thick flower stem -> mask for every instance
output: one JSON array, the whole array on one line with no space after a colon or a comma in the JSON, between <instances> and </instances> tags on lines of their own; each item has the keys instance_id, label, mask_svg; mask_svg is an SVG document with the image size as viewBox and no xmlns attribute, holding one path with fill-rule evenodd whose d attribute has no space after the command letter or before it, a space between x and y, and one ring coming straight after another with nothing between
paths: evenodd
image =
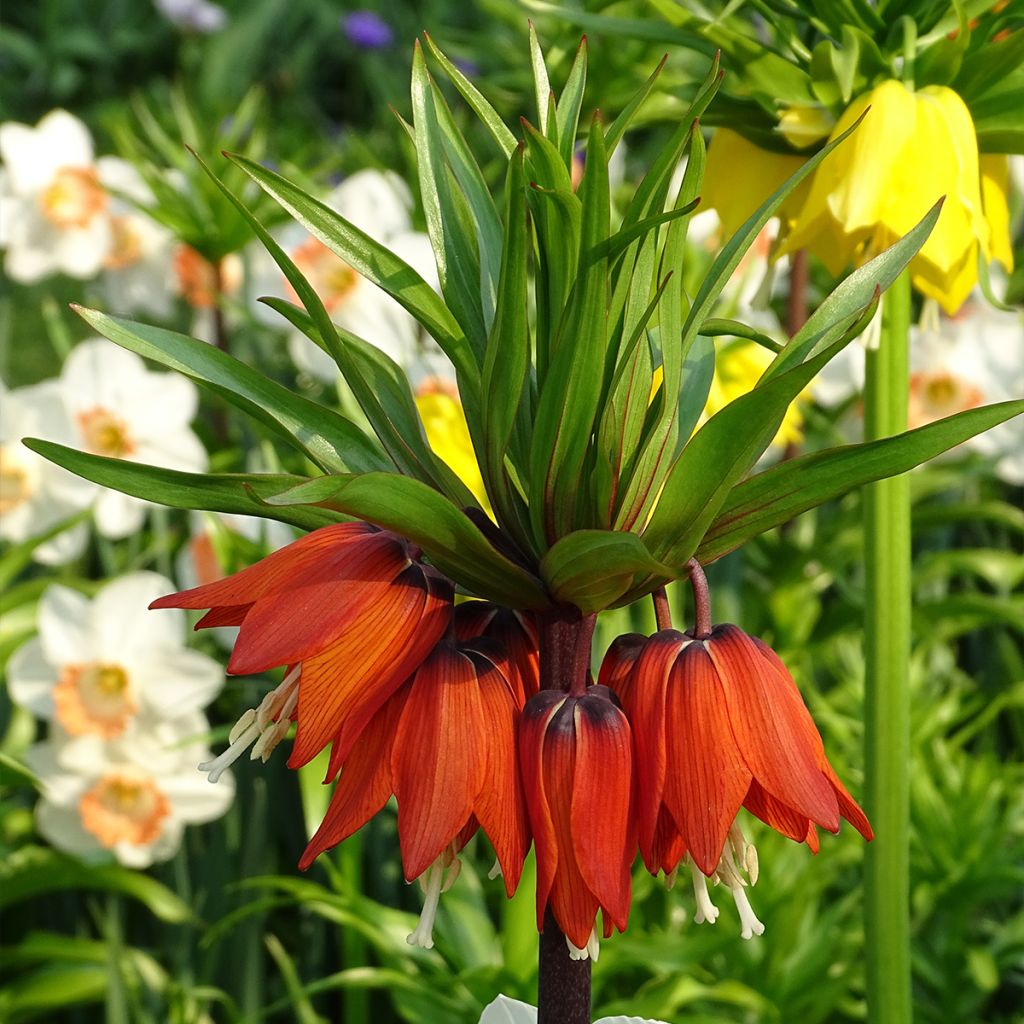
<instances>
[{"instance_id":1,"label":"thick flower stem","mask_svg":"<svg viewBox=\"0 0 1024 1024\"><path fill-rule=\"evenodd\" d=\"M672 625L671 610L666 590L663 586L653 591L651 595L655 611L656 623L659 631L671 629Z\"/></svg>"},{"instance_id":2,"label":"thick flower stem","mask_svg":"<svg viewBox=\"0 0 1024 1024\"><path fill-rule=\"evenodd\" d=\"M538 1002L537 1024L590 1024L591 990L591 959L575 960L571 959L565 937L548 908L545 915L544 926L539 945Z\"/></svg>"},{"instance_id":3,"label":"thick flower stem","mask_svg":"<svg viewBox=\"0 0 1024 1024\"><path fill-rule=\"evenodd\" d=\"M866 977L869 1019L873 1024L906 1024L912 1019L909 911L909 773L910 545L909 481L905 474L865 487L865 785L866 809L877 835L866 851L865 898ZM909 278L905 270L885 295L880 347L867 353L865 399L865 436L868 441L906 430L909 374L908 349L911 298Z\"/></svg>"},{"instance_id":4,"label":"thick flower stem","mask_svg":"<svg viewBox=\"0 0 1024 1024\"><path fill-rule=\"evenodd\" d=\"M699 562L695 559L690 559L688 566L690 573L690 580L694 598L695 612L693 635L700 640L711 634L711 616L709 591L706 576Z\"/></svg>"}]
</instances>

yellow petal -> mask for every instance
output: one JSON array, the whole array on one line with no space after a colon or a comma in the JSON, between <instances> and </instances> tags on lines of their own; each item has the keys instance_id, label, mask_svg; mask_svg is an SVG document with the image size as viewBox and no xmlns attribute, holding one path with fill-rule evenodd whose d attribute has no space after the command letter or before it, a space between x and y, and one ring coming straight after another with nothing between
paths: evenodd
<instances>
[{"instance_id":1,"label":"yellow petal","mask_svg":"<svg viewBox=\"0 0 1024 1024\"><path fill-rule=\"evenodd\" d=\"M727 128L718 128L710 145L702 190L702 208L716 209L722 223L724 235L729 238L765 200L805 163L803 157L765 150ZM794 194L789 197L781 212L784 217L790 215L787 211L798 209L801 204Z\"/></svg>"},{"instance_id":2,"label":"yellow petal","mask_svg":"<svg viewBox=\"0 0 1024 1024\"><path fill-rule=\"evenodd\" d=\"M984 216L988 227L988 246L985 254L988 261L999 261L1008 272L1013 270L1013 257L1009 227L1008 193L1009 189L1009 158L1004 154L982 154L979 159L981 182L981 192Z\"/></svg>"},{"instance_id":3,"label":"yellow petal","mask_svg":"<svg viewBox=\"0 0 1024 1024\"><path fill-rule=\"evenodd\" d=\"M805 148L826 138L834 127L835 119L825 107L818 105L795 105L785 109L779 116L778 130L791 145L799 149Z\"/></svg>"},{"instance_id":4,"label":"yellow petal","mask_svg":"<svg viewBox=\"0 0 1024 1024\"><path fill-rule=\"evenodd\" d=\"M440 458L452 469L475 496L485 510L490 511L482 478L476 459L463 409L458 399L443 389L420 391L415 400L422 419L428 443L435 453Z\"/></svg>"},{"instance_id":5,"label":"yellow petal","mask_svg":"<svg viewBox=\"0 0 1024 1024\"><path fill-rule=\"evenodd\" d=\"M937 299L946 315L953 316L970 294L977 283L977 242L972 242L959 263L947 271L942 271L929 261L918 258L912 261L909 267L913 286L925 296Z\"/></svg>"}]
</instances>

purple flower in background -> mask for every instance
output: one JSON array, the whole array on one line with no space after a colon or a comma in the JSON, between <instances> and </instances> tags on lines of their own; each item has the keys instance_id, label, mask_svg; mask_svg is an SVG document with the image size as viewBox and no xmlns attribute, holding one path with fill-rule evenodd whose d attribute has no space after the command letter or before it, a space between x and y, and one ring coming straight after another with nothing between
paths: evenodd
<instances>
[{"instance_id":1,"label":"purple flower in background","mask_svg":"<svg viewBox=\"0 0 1024 1024\"><path fill-rule=\"evenodd\" d=\"M359 48L371 50L385 48L394 41L394 33L390 25L375 12L368 10L357 10L343 16L341 23L344 32L349 40Z\"/></svg>"},{"instance_id":2,"label":"purple flower in background","mask_svg":"<svg viewBox=\"0 0 1024 1024\"><path fill-rule=\"evenodd\" d=\"M154 0L154 5L160 13L180 29L206 34L220 30L227 23L227 13L224 8L207 0Z\"/></svg>"}]
</instances>

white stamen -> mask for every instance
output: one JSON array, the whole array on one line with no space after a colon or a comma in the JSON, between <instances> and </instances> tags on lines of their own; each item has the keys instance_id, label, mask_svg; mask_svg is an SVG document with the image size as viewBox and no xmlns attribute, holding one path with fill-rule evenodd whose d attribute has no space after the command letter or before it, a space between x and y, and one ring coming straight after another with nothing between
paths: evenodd
<instances>
[{"instance_id":1,"label":"white stamen","mask_svg":"<svg viewBox=\"0 0 1024 1024\"><path fill-rule=\"evenodd\" d=\"M499 877L502 877L502 872L500 864L497 858L488 873L488 879L493 880Z\"/></svg>"},{"instance_id":2,"label":"white stamen","mask_svg":"<svg viewBox=\"0 0 1024 1024\"><path fill-rule=\"evenodd\" d=\"M441 892L444 893L450 890L459 876L461 869L461 862L459 858L454 855L454 851L452 851L452 862L446 867Z\"/></svg>"},{"instance_id":3,"label":"white stamen","mask_svg":"<svg viewBox=\"0 0 1024 1024\"><path fill-rule=\"evenodd\" d=\"M664 883L667 890L671 891L674 887L677 881L679 867L678 864L669 873L664 875Z\"/></svg>"},{"instance_id":4,"label":"white stamen","mask_svg":"<svg viewBox=\"0 0 1024 1024\"><path fill-rule=\"evenodd\" d=\"M600 953L600 948L598 936L595 927L592 931L589 939L587 948L590 955L591 960L596 963L598 961Z\"/></svg>"},{"instance_id":5,"label":"white stamen","mask_svg":"<svg viewBox=\"0 0 1024 1024\"><path fill-rule=\"evenodd\" d=\"M565 939L571 960L580 961L591 959L595 962L598 960L600 951L598 937L595 929L593 927L585 947L577 947L566 935Z\"/></svg>"},{"instance_id":6,"label":"white stamen","mask_svg":"<svg viewBox=\"0 0 1024 1024\"><path fill-rule=\"evenodd\" d=\"M707 887L707 879L691 860L690 865L696 908L694 920L696 924L708 923L715 924L719 915L719 909L711 902Z\"/></svg>"},{"instance_id":7,"label":"white stamen","mask_svg":"<svg viewBox=\"0 0 1024 1024\"><path fill-rule=\"evenodd\" d=\"M419 921L415 930L407 936L407 943L426 949L432 949L434 944L432 931L442 889L445 869L438 858L421 876L419 880L424 890L425 896L424 904Z\"/></svg>"},{"instance_id":8,"label":"white stamen","mask_svg":"<svg viewBox=\"0 0 1024 1024\"><path fill-rule=\"evenodd\" d=\"M755 934L759 936L764 934L765 926L756 916L752 908L747 895L743 887L736 887L731 889L732 893L741 921L741 937L746 940L751 939Z\"/></svg>"},{"instance_id":9,"label":"white stamen","mask_svg":"<svg viewBox=\"0 0 1024 1024\"><path fill-rule=\"evenodd\" d=\"M273 750L287 734L298 699L298 683L302 665L296 665L286 676L282 683L264 697L257 709L249 709L243 713L229 733L229 747L217 757L198 765L200 771L208 772L210 783L216 783L228 767L241 757L242 753L252 745L251 760L259 758L266 762Z\"/></svg>"}]
</instances>

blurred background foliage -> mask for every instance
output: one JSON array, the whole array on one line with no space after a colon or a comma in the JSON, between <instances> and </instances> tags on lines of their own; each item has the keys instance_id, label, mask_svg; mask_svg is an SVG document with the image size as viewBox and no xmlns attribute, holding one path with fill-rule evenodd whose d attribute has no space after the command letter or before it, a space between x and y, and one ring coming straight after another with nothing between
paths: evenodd
<instances>
[{"instance_id":1,"label":"blurred background foliage","mask_svg":"<svg viewBox=\"0 0 1024 1024\"><path fill-rule=\"evenodd\" d=\"M189 831L175 859L142 873L114 864L88 866L50 848L34 831L34 782L19 762L38 725L0 693L0 1021L93 1022L330 1021L471 1024L497 991L531 1001L535 984L536 938L530 877L510 903L486 877L492 855L479 843L441 906L433 951L407 946L420 898L401 878L393 813L388 811L301 876L294 866L326 803L321 764L293 774L280 754L265 767L239 762L236 801L222 820ZM176 168L183 204L162 203L177 235L211 258L241 249L250 240L233 213L203 187L184 142L211 159L228 146L324 186L362 167L389 168L414 182L411 147L388 106L407 115L410 42L424 28L472 76L509 122L532 108L527 52L527 9L504 0L391 2L376 7L393 38L376 49L358 45L342 28L351 6L327 0L224 0L227 23L211 35L184 30L142 0L4 4L0 51L0 106L5 118L33 124L53 107L66 107L89 124L100 152L119 152L144 169ZM914 473L913 900L915 1012L922 1024L1019 1024L1024 1018L1024 533L1021 489L1000 482L976 456L958 456ZM715 928L693 926L686 884L671 892L638 869L630 930L603 945L594 973L596 1010L699 1024L813 1024L863 1019L860 891L862 843L850 833L825 838L817 858L750 820L763 868L753 899L767 930L763 939L742 943L729 905ZM790 666L824 735L834 764L856 795L860 787L863 587L860 498L854 494L760 539L709 568L716 619L734 621L768 641ZM192 530L186 514L162 513L143 535L115 542L95 537L79 561L48 571L30 565L31 548L9 544L0 554L0 662L34 632L35 601L54 579L91 594L103 579L140 568L170 568ZM48 378L85 329L65 308L84 294L81 282L58 277L34 286L5 282L0 304L0 373L10 387ZM615 114L663 55L659 40L591 35L586 104ZM629 143L624 189L666 133L663 125L705 69L705 59L672 47L662 93ZM276 468L284 456L206 398L198 428L217 469ZM277 333L246 314L240 299L232 353L323 402L335 400L328 387L293 368ZM555 14L533 11L555 79L562 80L575 50L578 30ZM267 679L230 678L209 715L214 723L231 723L266 690ZM600 654L618 632L654 629L653 612L645 605L603 615L596 648ZM259 543L222 530L214 536L223 568L238 569L262 553ZM835 437L846 410L805 409L806 445ZM493 161L485 170L496 183L503 168L468 116L462 127ZM595 13L639 16L644 4L577 5ZM201 634L194 645L223 660L214 638ZM682 591L671 594L680 622L688 615Z\"/></svg>"}]
</instances>

